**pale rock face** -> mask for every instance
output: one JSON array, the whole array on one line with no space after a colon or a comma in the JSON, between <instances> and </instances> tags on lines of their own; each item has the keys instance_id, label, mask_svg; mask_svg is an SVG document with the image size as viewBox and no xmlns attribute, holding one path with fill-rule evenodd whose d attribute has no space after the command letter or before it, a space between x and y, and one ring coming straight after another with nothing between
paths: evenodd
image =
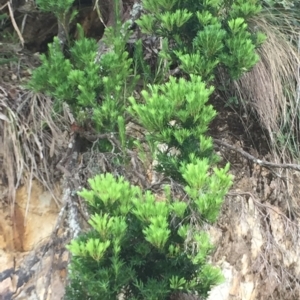
<instances>
[{"instance_id":1,"label":"pale rock face","mask_svg":"<svg viewBox=\"0 0 300 300\"><path fill-rule=\"evenodd\" d=\"M208 300L220 300L227 299L231 292L232 286L233 288L234 272L233 267L228 264L227 262L223 262L221 268L222 268L222 272L225 278L225 282L218 286L212 289L212 290L209 295Z\"/></svg>"},{"instance_id":2,"label":"pale rock face","mask_svg":"<svg viewBox=\"0 0 300 300\"><path fill-rule=\"evenodd\" d=\"M22 299L26 300L45 299L62 299L64 292L64 281L66 277L66 269L68 258L68 253L58 246L54 247L52 233L55 227L59 210L51 194L43 189L37 182L33 181L31 192L28 196L26 187L24 186L17 190L14 208L14 218L11 217L10 206L5 204L2 197L0 204L0 228L1 232L0 239L0 299ZM59 266L54 265L59 262Z\"/></svg>"},{"instance_id":3,"label":"pale rock face","mask_svg":"<svg viewBox=\"0 0 300 300\"><path fill-rule=\"evenodd\" d=\"M285 216L280 208L268 203L264 204L257 198L241 196L229 197L225 203L223 209L218 225L208 230L216 246L216 250L212 258L213 263L220 267L225 278L225 282L212 290L210 294L209 300L239 300L292 299L299 299L299 286L291 287L294 282L293 278L300 278L299 266L300 262L299 247L295 247L300 235L299 228L299 219L292 222ZM288 273L293 275L289 278Z\"/></svg>"}]
</instances>

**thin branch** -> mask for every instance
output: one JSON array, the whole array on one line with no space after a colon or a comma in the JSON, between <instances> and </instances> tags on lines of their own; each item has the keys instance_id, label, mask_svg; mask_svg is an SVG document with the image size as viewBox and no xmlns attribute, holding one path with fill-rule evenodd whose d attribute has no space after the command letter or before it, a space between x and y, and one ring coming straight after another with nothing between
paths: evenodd
<instances>
[{"instance_id":1,"label":"thin branch","mask_svg":"<svg viewBox=\"0 0 300 300\"><path fill-rule=\"evenodd\" d=\"M7 4L9 11L10 18L13 26L19 37L20 41L22 45L23 47L24 45L24 40L22 35L15 21L14 17L13 10L9 1L8 0Z\"/></svg>"},{"instance_id":2,"label":"thin branch","mask_svg":"<svg viewBox=\"0 0 300 300\"><path fill-rule=\"evenodd\" d=\"M268 168L277 168L290 169L298 171L300 171L300 165L296 164L286 164L288 163L281 164L270 162L263 160L258 159L247 152L241 149L239 149L225 142L218 139L214 139L214 143L218 144L238 153L255 163L261 166Z\"/></svg>"}]
</instances>

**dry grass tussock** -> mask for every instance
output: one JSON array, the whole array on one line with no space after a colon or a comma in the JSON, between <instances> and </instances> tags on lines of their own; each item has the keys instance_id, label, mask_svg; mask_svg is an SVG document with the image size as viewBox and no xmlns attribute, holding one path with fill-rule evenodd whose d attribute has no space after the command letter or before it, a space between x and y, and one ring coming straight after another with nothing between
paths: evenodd
<instances>
[{"instance_id":1,"label":"dry grass tussock","mask_svg":"<svg viewBox=\"0 0 300 300\"><path fill-rule=\"evenodd\" d=\"M8 187L7 196L12 208L14 207L15 193L17 188L21 185L26 184L30 195L32 180L36 179L45 187L52 191L53 185L57 178L58 173L56 167L63 150L67 148L66 139L63 130L67 128L67 118L59 116L53 113L53 104L50 98L42 94L38 94L24 90L6 89L1 86L0 101L0 161L2 168L0 176L2 177L3 185Z\"/></svg>"},{"instance_id":2,"label":"dry grass tussock","mask_svg":"<svg viewBox=\"0 0 300 300\"><path fill-rule=\"evenodd\" d=\"M299 76L300 56L300 42L299 29L293 23L293 19L288 15L281 11L276 12L265 11L260 15L252 20L251 28L262 31L268 38L258 51L260 58L259 63L255 66L251 72L247 73L238 81L234 83L234 89L239 98L244 100L246 111L250 114L254 110L263 128L265 128L268 136L272 160L279 163L298 163L300 156L299 144L300 140L300 80ZM294 182L293 172L285 169L278 173L285 179L282 188L289 193L293 190ZM300 203L292 196L293 200L291 206L298 208Z\"/></svg>"},{"instance_id":3,"label":"dry grass tussock","mask_svg":"<svg viewBox=\"0 0 300 300\"><path fill-rule=\"evenodd\" d=\"M273 158L278 162L291 163L300 156L299 150L297 148L299 136L300 97L298 89L299 85L299 68L300 54L297 48L298 38L300 44L300 37L297 37L297 29L295 25L292 25L292 20L282 12L277 15L272 12L264 11L262 14L252 20L250 25L253 30L258 30L264 33L268 38L258 50L260 60L256 66L239 80L234 82L231 87L229 97L233 95L242 101L247 115L255 114L262 126L267 131Z\"/></svg>"}]
</instances>

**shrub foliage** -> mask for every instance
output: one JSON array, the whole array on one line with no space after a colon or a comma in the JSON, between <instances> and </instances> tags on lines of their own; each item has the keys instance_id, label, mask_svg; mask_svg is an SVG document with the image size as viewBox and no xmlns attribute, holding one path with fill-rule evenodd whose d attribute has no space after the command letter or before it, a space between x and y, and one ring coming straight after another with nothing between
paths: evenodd
<instances>
[{"instance_id":1,"label":"shrub foliage","mask_svg":"<svg viewBox=\"0 0 300 300\"><path fill-rule=\"evenodd\" d=\"M91 216L89 222L91 230L74 239L68 247L73 256L70 266L70 279L65 299L116 299L120 294L125 299L170 299L171 295L181 292L196 294L205 298L212 286L219 283L222 277L220 271L207 263L207 256L212 248L208 236L202 229L203 222L216 222L223 199L233 180L228 174L229 164L222 168L216 168L217 157L214 153L212 140L207 134L208 126L217 113L208 102L215 88L215 75L220 69L228 75L228 80L235 80L253 67L258 60L255 50L265 39L260 32L249 32L247 23L249 18L261 10L260 1L252 0L225 1L221 0L190 1L170 0L142 0L144 13L136 23L144 34L159 37L161 41L156 67L152 68L143 61L142 41L137 41L133 59L126 50L126 42L130 34L127 24L106 29L104 41L110 50L97 58L98 46L95 41L85 38L79 26L81 37L70 46L69 52L62 51L58 39L49 45L49 54L42 56L42 65L34 72L29 86L36 91L42 91L54 97L54 108L60 112L65 101L70 106L78 122L88 123L99 132L118 132L124 153L131 143L126 143L125 122L128 116L146 130L146 140L153 156L157 161L157 169L183 186L184 196L176 196L166 184L164 201L158 201L152 191L143 191L120 177L116 178L109 174L101 174L89 180L90 190L84 189L78 194L87 201ZM133 94L139 75L143 76L143 90L138 97ZM179 77L168 76L174 68L179 68ZM44 0L38 0L45 11L49 5L42 5Z\"/></svg>"},{"instance_id":2,"label":"shrub foliage","mask_svg":"<svg viewBox=\"0 0 300 300\"><path fill-rule=\"evenodd\" d=\"M182 175L189 184L184 188L189 197L189 201L180 201L172 196L166 186L166 200L158 201L152 193L148 191L143 193L140 188L131 185L121 177L116 180L110 173L99 175L89 180L90 190L84 189L79 194L88 202L92 215L89 222L92 228L90 232L73 241L68 247L74 256L71 267L71 283L67 292L67 299L116 299L121 292L126 299L169 299L170 295L180 291L206 296L212 285L219 283L222 278L220 271L206 262L206 257L212 247L207 234L198 230L196 224L201 224L204 220L215 221L223 198L231 184L231 178L227 175L228 167L221 169L214 169L213 174L209 175L209 160L203 159L181 166Z\"/></svg>"}]
</instances>

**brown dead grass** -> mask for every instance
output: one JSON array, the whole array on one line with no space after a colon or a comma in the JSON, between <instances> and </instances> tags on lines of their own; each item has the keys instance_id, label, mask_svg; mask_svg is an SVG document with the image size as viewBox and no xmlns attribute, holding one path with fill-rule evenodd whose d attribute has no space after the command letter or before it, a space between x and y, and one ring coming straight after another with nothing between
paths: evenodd
<instances>
[{"instance_id":1,"label":"brown dead grass","mask_svg":"<svg viewBox=\"0 0 300 300\"><path fill-rule=\"evenodd\" d=\"M295 148L298 143L299 129L299 117L300 109L299 102L300 98L297 89L299 85L299 77L298 73L300 57L295 40L297 32L297 28L292 25L292 21L285 14L273 15L267 11L257 17L252 19L250 27L254 30L262 31L268 38L258 50L260 60L254 68L240 79L234 82L227 97L235 96L243 103L245 112L249 116L255 114L263 128L266 129L273 158L278 162L291 162L300 155Z\"/></svg>"},{"instance_id":2,"label":"brown dead grass","mask_svg":"<svg viewBox=\"0 0 300 300\"><path fill-rule=\"evenodd\" d=\"M28 191L28 199L30 196L31 185L33 179L37 179L45 187L51 191L57 176L56 166L63 152L67 147L66 142L66 137L63 132L67 127L67 119L54 114L52 108L53 104L51 99L43 94L39 94L20 89L15 90L2 88L0 100L0 109L3 117L0 124L0 137L2 137L2 146L0 150L0 157L3 164L2 174L2 179L8 187L8 199L13 211L16 189L22 185L26 184ZM59 202L53 193L53 197Z\"/></svg>"}]
</instances>

